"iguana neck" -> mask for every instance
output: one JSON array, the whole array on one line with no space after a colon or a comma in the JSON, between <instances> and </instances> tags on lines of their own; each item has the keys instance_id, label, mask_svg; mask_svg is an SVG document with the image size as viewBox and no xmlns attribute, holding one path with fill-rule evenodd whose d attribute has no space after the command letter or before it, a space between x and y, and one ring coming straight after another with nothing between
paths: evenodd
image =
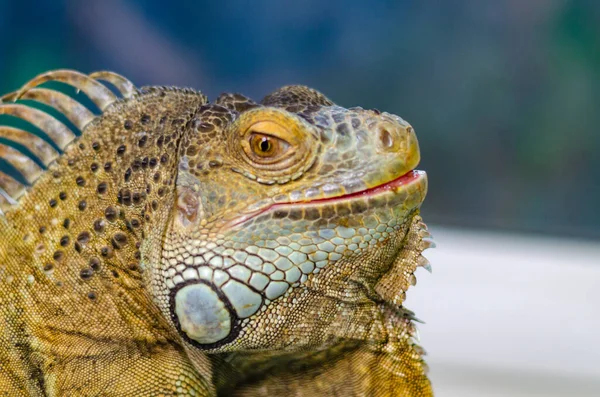
<instances>
[{"instance_id":1,"label":"iguana neck","mask_svg":"<svg viewBox=\"0 0 600 397\"><path fill-rule=\"evenodd\" d=\"M32 282L57 296L69 295L76 300L94 301L111 300L116 306L140 303L140 307L148 307L148 292L144 285L142 259L160 257L162 235L173 206L175 181L177 174L177 147L187 123L204 101L204 96L187 91L167 90L153 90L131 100L124 100L114 104L85 128L82 136L67 147L64 153L35 184L21 201L17 210L7 213L7 222L13 240L0 253L15 262L10 268L15 272L13 278L24 286ZM126 322L148 319L148 328L158 320L151 319L157 313L134 313ZM33 297L39 293L31 289Z\"/></svg>"}]
</instances>

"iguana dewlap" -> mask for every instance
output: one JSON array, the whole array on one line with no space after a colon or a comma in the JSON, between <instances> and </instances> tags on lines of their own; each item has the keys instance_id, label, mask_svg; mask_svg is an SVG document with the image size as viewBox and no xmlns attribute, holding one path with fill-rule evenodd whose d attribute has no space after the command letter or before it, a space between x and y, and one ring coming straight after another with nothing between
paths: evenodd
<instances>
[{"instance_id":1,"label":"iguana dewlap","mask_svg":"<svg viewBox=\"0 0 600 397\"><path fill-rule=\"evenodd\" d=\"M238 94L223 94L211 103L197 90L159 87L136 88L123 77L106 71L87 75L63 69L40 75L15 93L2 97L0 113L24 120L32 128L0 127L0 223L0 396L243 396L431 396L421 349L416 345L412 313L401 305L418 266L429 267L421 252L433 244L418 212L427 190L426 173L414 170L420 158L416 136L411 126L398 116L375 110L339 107L317 91L301 86L282 87L258 103ZM95 106L94 110L60 91L38 87L49 80L76 86Z\"/></svg>"}]
</instances>

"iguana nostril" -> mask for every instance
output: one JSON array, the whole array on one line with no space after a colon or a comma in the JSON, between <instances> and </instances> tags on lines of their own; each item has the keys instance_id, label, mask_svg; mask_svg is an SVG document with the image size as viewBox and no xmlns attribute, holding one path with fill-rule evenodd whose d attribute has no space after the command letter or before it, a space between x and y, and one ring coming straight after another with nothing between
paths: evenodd
<instances>
[{"instance_id":1,"label":"iguana nostril","mask_svg":"<svg viewBox=\"0 0 600 397\"><path fill-rule=\"evenodd\" d=\"M384 149L384 150L388 150L393 147L394 143L394 139L392 135L387 128L383 127L379 129L379 138Z\"/></svg>"}]
</instances>

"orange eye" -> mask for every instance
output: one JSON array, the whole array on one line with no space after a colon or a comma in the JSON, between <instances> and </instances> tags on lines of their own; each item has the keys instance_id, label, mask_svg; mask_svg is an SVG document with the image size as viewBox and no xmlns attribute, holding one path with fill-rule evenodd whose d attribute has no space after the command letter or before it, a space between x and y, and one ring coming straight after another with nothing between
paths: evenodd
<instances>
[{"instance_id":1,"label":"orange eye","mask_svg":"<svg viewBox=\"0 0 600 397\"><path fill-rule=\"evenodd\" d=\"M278 139L266 135L255 133L250 136L250 146L252 149L253 153L260 157L271 157L277 152L279 148L279 144Z\"/></svg>"},{"instance_id":2,"label":"orange eye","mask_svg":"<svg viewBox=\"0 0 600 397\"><path fill-rule=\"evenodd\" d=\"M290 120L277 118L277 113L270 113L269 116L275 120L264 120L258 121L253 117L246 128L244 121L239 129L240 139L239 143L243 151L244 157L252 167L274 171L291 167L295 165L297 160L305 154L307 145L305 140L297 124ZM246 118L252 115L246 114Z\"/></svg>"},{"instance_id":3,"label":"orange eye","mask_svg":"<svg viewBox=\"0 0 600 397\"><path fill-rule=\"evenodd\" d=\"M249 146L253 154L262 159L276 158L284 154L289 149L290 145L285 141L276 137L258 132L252 132L249 137Z\"/></svg>"}]
</instances>

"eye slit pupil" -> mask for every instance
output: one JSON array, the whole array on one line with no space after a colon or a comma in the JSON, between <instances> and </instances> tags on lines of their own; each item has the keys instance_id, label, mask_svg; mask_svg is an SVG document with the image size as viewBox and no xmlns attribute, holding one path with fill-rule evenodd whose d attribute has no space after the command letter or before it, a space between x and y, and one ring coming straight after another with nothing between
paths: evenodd
<instances>
[{"instance_id":1,"label":"eye slit pupil","mask_svg":"<svg viewBox=\"0 0 600 397\"><path fill-rule=\"evenodd\" d=\"M259 143L259 149L264 153L269 153L272 147L272 144L269 138L265 137L262 137Z\"/></svg>"}]
</instances>

